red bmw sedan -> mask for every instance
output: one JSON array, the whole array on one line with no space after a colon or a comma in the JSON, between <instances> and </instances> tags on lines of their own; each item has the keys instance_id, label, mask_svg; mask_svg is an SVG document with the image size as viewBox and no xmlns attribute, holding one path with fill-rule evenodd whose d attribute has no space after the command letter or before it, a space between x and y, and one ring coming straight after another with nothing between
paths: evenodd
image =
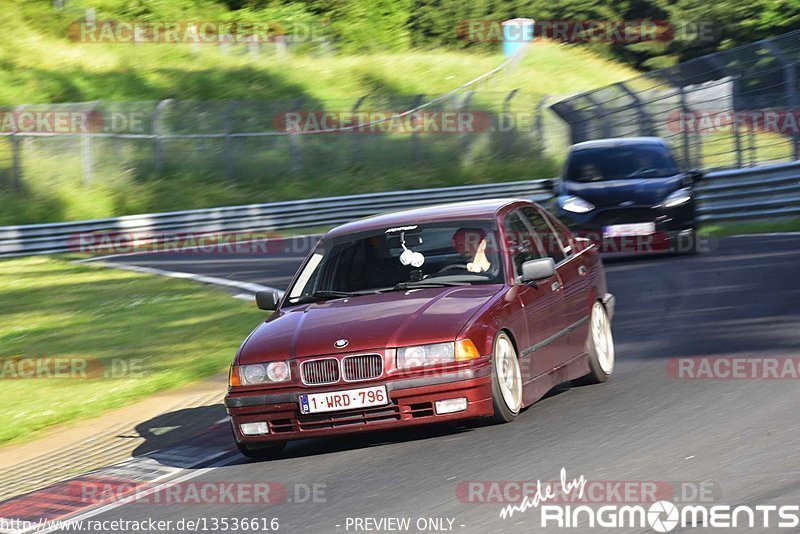
<instances>
[{"instance_id":1,"label":"red bmw sedan","mask_svg":"<svg viewBox=\"0 0 800 534\"><path fill-rule=\"evenodd\" d=\"M273 290L256 294L258 306L273 313L240 345L231 368L225 403L239 450L248 457L263 458L278 454L289 440L402 427L463 419L485 418L508 423L557 384L569 380L605 382L612 373L615 355L610 323L615 309L595 244L573 236L565 226L534 202L514 199L494 199L443 205L380 215L342 225L328 232L306 259L282 298Z\"/></svg>"}]
</instances>

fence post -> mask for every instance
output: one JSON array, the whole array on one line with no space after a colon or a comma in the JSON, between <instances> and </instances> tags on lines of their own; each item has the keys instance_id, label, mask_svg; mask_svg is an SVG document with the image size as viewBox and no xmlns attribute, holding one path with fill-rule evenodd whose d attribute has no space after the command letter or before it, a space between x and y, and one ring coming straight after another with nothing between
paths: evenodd
<instances>
[{"instance_id":1,"label":"fence post","mask_svg":"<svg viewBox=\"0 0 800 534\"><path fill-rule=\"evenodd\" d=\"M790 111L790 113L796 114L798 110L797 79L796 78L796 63L790 62L784 65L784 70L786 79L788 103ZM799 132L795 129L792 133L792 140L793 148L792 152L794 161L800 159L800 145L798 137Z\"/></svg>"},{"instance_id":2,"label":"fence post","mask_svg":"<svg viewBox=\"0 0 800 534\"><path fill-rule=\"evenodd\" d=\"M692 158L689 137L689 133L686 128L682 128L683 158L685 167L687 168L691 166ZM681 82L678 85L680 109L681 109L681 113L687 113L690 111L686 101L685 89Z\"/></svg>"},{"instance_id":3,"label":"fence post","mask_svg":"<svg viewBox=\"0 0 800 534\"><path fill-rule=\"evenodd\" d=\"M415 163L419 163L422 157L422 153L419 133L416 128L412 133L412 159ZM419 106L424 98L426 94L418 94L415 98L410 107L413 109Z\"/></svg>"},{"instance_id":4,"label":"fence post","mask_svg":"<svg viewBox=\"0 0 800 534\"><path fill-rule=\"evenodd\" d=\"M579 111L575 109L574 103L568 100L572 99L564 99L549 106L552 111L564 122L567 124L569 131L569 143L574 144L579 142L588 140L586 121L581 115Z\"/></svg>"},{"instance_id":5,"label":"fence post","mask_svg":"<svg viewBox=\"0 0 800 534\"><path fill-rule=\"evenodd\" d=\"M94 160L93 155L93 138L90 132L85 132L80 135L82 166L82 186L86 187L91 184L93 177ZM103 101L99 100L94 102L89 110L90 112L95 110Z\"/></svg>"},{"instance_id":6,"label":"fence post","mask_svg":"<svg viewBox=\"0 0 800 534\"><path fill-rule=\"evenodd\" d=\"M630 97L633 101L634 106L640 122L640 131L642 135L649 136L656 135L656 131L653 125L652 119L647 112L644 104L636 92L631 89L623 82L618 82L617 86Z\"/></svg>"},{"instance_id":7,"label":"fence post","mask_svg":"<svg viewBox=\"0 0 800 534\"><path fill-rule=\"evenodd\" d=\"M296 132L290 132L288 137L290 157L291 172L297 176L302 176L303 171L300 133ZM294 101L289 111L296 111L301 106L305 99L306 98L299 98Z\"/></svg>"},{"instance_id":8,"label":"fence post","mask_svg":"<svg viewBox=\"0 0 800 534\"><path fill-rule=\"evenodd\" d=\"M22 189L22 185L23 181L20 143L18 134L12 132L10 139L12 154L12 175L13 187L17 189Z\"/></svg>"},{"instance_id":9,"label":"fence post","mask_svg":"<svg viewBox=\"0 0 800 534\"><path fill-rule=\"evenodd\" d=\"M18 121L14 121L14 131L11 133L10 138L12 153L12 173L13 187L18 190L22 190L23 182L22 157L18 130L16 122ZM15 111L18 116L29 104L24 104L17 107Z\"/></svg>"},{"instance_id":10,"label":"fence post","mask_svg":"<svg viewBox=\"0 0 800 534\"><path fill-rule=\"evenodd\" d=\"M80 138L81 146L82 174L82 186L86 187L92 182L93 162L92 139L90 134L81 134Z\"/></svg>"},{"instance_id":11,"label":"fence post","mask_svg":"<svg viewBox=\"0 0 800 534\"><path fill-rule=\"evenodd\" d=\"M155 175L159 177L163 169L164 163L163 143L162 139L163 133L163 113L166 108L172 101L172 99L166 99L160 101L157 105L153 113L152 121L154 134L154 159Z\"/></svg>"},{"instance_id":12,"label":"fence post","mask_svg":"<svg viewBox=\"0 0 800 534\"><path fill-rule=\"evenodd\" d=\"M352 164L357 165L363 163L363 149L360 128L357 127L352 130L352 140L353 144L352 149ZM362 95L353 106L352 112L355 119L356 115L360 107L369 95ZM347 135L341 137L343 140L347 139ZM358 121L356 124L360 124Z\"/></svg>"},{"instance_id":13,"label":"fence post","mask_svg":"<svg viewBox=\"0 0 800 534\"><path fill-rule=\"evenodd\" d=\"M545 95L538 102L534 112L535 114L534 121L532 125L532 131L534 134L534 155L540 158L545 154L545 143L543 117L546 105L549 95Z\"/></svg>"},{"instance_id":14,"label":"fence post","mask_svg":"<svg viewBox=\"0 0 800 534\"><path fill-rule=\"evenodd\" d=\"M737 111L739 107L738 102L739 98L738 98L740 87L740 76L737 76L732 79L733 89L732 91L733 125L734 140L736 156L736 167L740 169L743 165L743 152L739 122Z\"/></svg>"},{"instance_id":15,"label":"fence post","mask_svg":"<svg viewBox=\"0 0 800 534\"><path fill-rule=\"evenodd\" d=\"M667 81L671 85L676 88L679 99L680 114L685 114L691 112L687 103L685 88L682 81L675 77L671 72L671 68L666 68L660 73ZM680 128L682 133L683 153L683 164L686 169L692 166L692 161L689 136L686 128Z\"/></svg>"},{"instance_id":16,"label":"fence post","mask_svg":"<svg viewBox=\"0 0 800 534\"><path fill-rule=\"evenodd\" d=\"M466 155L472 142L472 137L478 133L474 131L472 132L461 132L460 136L461 154ZM459 111L463 113L467 112L469 105L474 94L473 90L467 90L459 108Z\"/></svg>"},{"instance_id":17,"label":"fence post","mask_svg":"<svg viewBox=\"0 0 800 534\"><path fill-rule=\"evenodd\" d=\"M789 112L793 114L797 113L798 107L798 103L796 70L796 64L790 56L773 41L769 39L758 43L775 56L781 63L783 67L785 88L786 95ZM800 159L800 138L799 134L796 130L792 132L792 155L794 160Z\"/></svg>"},{"instance_id":18,"label":"fence post","mask_svg":"<svg viewBox=\"0 0 800 534\"><path fill-rule=\"evenodd\" d=\"M511 154L513 152L516 129L516 125L511 120L511 127L508 132L503 132L504 150L507 154ZM510 118L510 105L512 100L518 92L518 89L514 89L507 94L502 105L502 113L506 118Z\"/></svg>"},{"instance_id":19,"label":"fence post","mask_svg":"<svg viewBox=\"0 0 800 534\"><path fill-rule=\"evenodd\" d=\"M600 100L594 96L591 91L584 94L585 99L589 101L592 106L597 110L594 115L593 120L600 120L599 126L602 137L613 137L614 135L613 129L607 121L606 117L610 116L610 114ZM591 131L597 131L594 127Z\"/></svg>"},{"instance_id":20,"label":"fence post","mask_svg":"<svg viewBox=\"0 0 800 534\"><path fill-rule=\"evenodd\" d=\"M223 148L224 173L227 181L234 181L233 170L233 166L235 159L232 154L233 150L233 140L231 136L233 132L233 121L232 116L234 111L239 105L239 101L234 100L226 106L224 120L224 126L225 134Z\"/></svg>"}]
</instances>

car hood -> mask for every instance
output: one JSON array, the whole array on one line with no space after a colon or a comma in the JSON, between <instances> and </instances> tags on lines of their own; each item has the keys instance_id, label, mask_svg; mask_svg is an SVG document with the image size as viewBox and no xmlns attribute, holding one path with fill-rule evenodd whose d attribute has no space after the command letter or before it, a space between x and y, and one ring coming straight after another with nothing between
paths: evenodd
<instances>
[{"instance_id":1,"label":"car hood","mask_svg":"<svg viewBox=\"0 0 800 534\"><path fill-rule=\"evenodd\" d=\"M667 195L683 186L683 174L668 177L614 180L585 183L563 181L563 194L576 195L599 207L613 206L629 202L636 205L646 205L651 206L660 203Z\"/></svg>"},{"instance_id":2,"label":"car hood","mask_svg":"<svg viewBox=\"0 0 800 534\"><path fill-rule=\"evenodd\" d=\"M241 347L238 358L240 364L345 352L353 352L455 339L471 317L501 289L500 284L464 287L436 288L393 292L320 302L290 307L275 313L268 320L257 327ZM345 349L335 349L334 342L340 339L347 339L349 343Z\"/></svg>"}]
</instances>

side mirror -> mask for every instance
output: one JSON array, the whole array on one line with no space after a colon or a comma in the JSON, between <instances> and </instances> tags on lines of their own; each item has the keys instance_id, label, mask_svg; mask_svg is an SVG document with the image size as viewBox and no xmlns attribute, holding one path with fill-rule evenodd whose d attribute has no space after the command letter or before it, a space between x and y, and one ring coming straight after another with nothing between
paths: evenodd
<instances>
[{"instance_id":1,"label":"side mirror","mask_svg":"<svg viewBox=\"0 0 800 534\"><path fill-rule=\"evenodd\" d=\"M278 303L280 299L278 292L275 290L267 290L265 291L260 291L256 292L255 296L257 307L262 310L269 311L277 311Z\"/></svg>"},{"instance_id":2,"label":"side mirror","mask_svg":"<svg viewBox=\"0 0 800 534\"><path fill-rule=\"evenodd\" d=\"M693 183L701 181L704 177L704 172L698 169L691 169L686 172L687 178Z\"/></svg>"},{"instance_id":3,"label":"side mirror","mask_svg":"<svg viewBox=\"0 0 800 534\"><path fill-rule=\"evenodd\" d=\"M523 282L531 282L549 278L555 274L555 261L550 257L527 261L522 264L522 273L521 278Z\"/></svg>"}]
</instances>

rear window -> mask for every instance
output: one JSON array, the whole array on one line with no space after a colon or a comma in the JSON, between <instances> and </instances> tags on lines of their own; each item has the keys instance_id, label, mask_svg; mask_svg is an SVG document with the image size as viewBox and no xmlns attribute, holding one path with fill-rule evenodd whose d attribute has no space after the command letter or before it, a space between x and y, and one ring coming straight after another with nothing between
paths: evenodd
<instances>
[{"instance_id":1,"label":"rear window","mask_svg":"<svg viewBox=\"0 0 800 534\"><path fill-rule=\"evenodd\" d=\"M565 173L565 180L576 182L592 182L624 179L673 176L679 172L669 151L664 145L632 145L583 149L572 152L569 157Z\"/></svg>"}]
</instances>

